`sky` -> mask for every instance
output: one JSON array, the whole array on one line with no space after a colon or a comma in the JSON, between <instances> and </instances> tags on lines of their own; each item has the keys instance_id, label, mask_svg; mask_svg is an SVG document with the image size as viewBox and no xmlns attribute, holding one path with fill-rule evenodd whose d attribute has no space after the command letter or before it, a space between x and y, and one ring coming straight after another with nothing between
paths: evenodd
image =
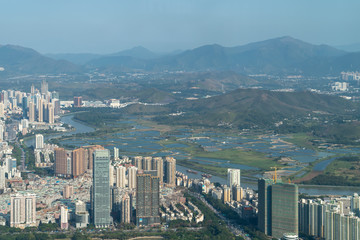
<instances>
[{"instance_id":1,"label":"sky","mask_svg":"<svg viewBox=\"0 0 360 240\"><path fill-rule=\"evenodd\" d=\"M138 46L142 46L157 52L167 52L178 50L190 49L207 44L219 44L225 46L234 46L284 36L289 36L315 44L327 44L335 46L360 43L360 33L359 29L360 17L359 11L360 5L360 0L206 0L76 0L0 0L0 45L11 44L32 48L42 53L111 53Z\"/></svg>"}]
</instances>

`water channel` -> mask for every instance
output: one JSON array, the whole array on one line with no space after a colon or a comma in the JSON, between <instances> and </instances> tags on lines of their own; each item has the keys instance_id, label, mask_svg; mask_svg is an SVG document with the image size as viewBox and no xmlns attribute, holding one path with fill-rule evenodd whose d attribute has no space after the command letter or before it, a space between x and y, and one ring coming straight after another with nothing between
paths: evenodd
<instances>
[{"instance_id":1,"label":"water channel","mask_svg":"<svg viewBox=\"0 0 360 240\"><path fill-rule=\"evenodd\" d=\"M176 148L183 148L184 144L170 144L165 146L175 148L169 153L160 151L162 147L157 143L161 138L158 131L154 131L131 120L121 122L132 126L132 131L116 134L107 138L93 139L75 139L63 141L62 143L78 146L93 144L100 144L109 149L116 147L127 150L121 153L122 155L133 156L143 154L148 154L154 156L168 156L169 154L179 159L187 157L186 153ZM351 195L355 192L360 192L360 187L335 186L305 185L299 185L299 192L311 195ZM205 136L193 141L202 142L203 146L208 146L207 150L216 149L232 148L237 146L242 140L238 138L227 137L226 139L217 139L215 135L213 140L209 132ZM61 122L68 124L74 127L75 131L53 134L44 135L45 140L64 136L69 136L81 133L85 133L94 131L94 129L79 122L73 120L73 115L66 115L61 118ZM331 156L331 154L324 152L315 153L308 150L297 148L287 152L296 158L307 162L309 158L314 159L326 156ZM237 164L231 164L226 160L202 158L194 158L190 160L204 164L210 164L215 163L222 167L233 167L245 170L254 169L253 167ZM203 172L196 170L197 174L190 173L186 171L188 168L183 166L177 165L177 170L187 175L191 178L200 178ZM250 143L245 141L241 144L247 144L251 147L258 145L264 152L269 153L269 150L266 150L267 146L264 142L254 140ZM179 133L173 135L180 138L185 138L191 136L191 132L186 129L178 129ZM335 158L332 158L321 162L315 166L316 170L323 170ZM33 146L35 143L35 136L24 140L26 146ZM247 187L257 189L257 183L242 182L242 187ZM210 181L226 184L226 179L213 176ZM263 139L267 143L275 140L267 137ZM271 154L275 155L279 153L270 148ZM285 145L283 146L279 143L284 149L289 147ZM135 131L140 129L143 131Z\"/></svg>"}]
</instances>

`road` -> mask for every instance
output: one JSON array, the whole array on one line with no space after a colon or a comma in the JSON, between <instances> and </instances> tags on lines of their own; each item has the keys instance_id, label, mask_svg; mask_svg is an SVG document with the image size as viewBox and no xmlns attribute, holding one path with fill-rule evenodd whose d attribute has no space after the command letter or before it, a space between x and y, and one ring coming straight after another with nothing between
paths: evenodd
<instances>
[{"instance_id":1,"label":"road","mask_svg":"<svg viewBox=\"0 0 360 240\"><path fill-rule=\"evenodd\" d=\"M219 218L225 222L230 230L234 235L243 237L246 240L251 240L251 238L247 236L247 235L242 228L231 220L228 219L215 209L212 205L208 203L204 197L200 194L191 192L189 190L189 194L195 197L201 201L215 213Z\"/></svg>"},{"instance_id":2,"label":"road","mask_svg":"<svg viewBox=\"0 0 360 240\"><path fill-rule=\"evenodd\" d=\"M25 161L25 153L22 147L17 140L16 144L21 150L21 167L22 165L21 169L22 171L26 170Z\"/></svg>"}]
</instances>

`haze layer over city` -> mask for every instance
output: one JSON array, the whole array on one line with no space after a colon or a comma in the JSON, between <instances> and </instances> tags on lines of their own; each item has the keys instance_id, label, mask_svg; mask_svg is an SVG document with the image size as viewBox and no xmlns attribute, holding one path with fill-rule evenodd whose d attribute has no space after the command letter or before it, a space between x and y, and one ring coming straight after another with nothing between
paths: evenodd
<instances>
[{"instance_id":1,"label":"haze layer over city","mask_svg":"<svg viewBox=\"0 0 360 240\"><path fill-rule=\"evenodd\" d=\"M360 107L360 34L358 30L360 2L353 0L343 3L336 1L267 1L263 0L247 1L167 1L163 0L143 1L0 1L0 239L295 239L360 240Z\"/></svg>"}]
</instances>

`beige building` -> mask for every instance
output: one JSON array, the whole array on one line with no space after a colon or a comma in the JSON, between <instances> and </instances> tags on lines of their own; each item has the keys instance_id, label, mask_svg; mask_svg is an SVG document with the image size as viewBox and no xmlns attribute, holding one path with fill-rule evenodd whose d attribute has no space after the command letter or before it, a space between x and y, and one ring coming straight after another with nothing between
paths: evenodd
<instances>
[{"instance_id":1,"label":"beige building","mask_svg":"<svg viewBox=\"0 0 360 240\"><path fill-rule=\"evenodd\" d=\"M164 174L163 165L163 159L160 157L156 157L152 159L152 169L157 171L157 175L160 179L160 183L163 183Z\"/></svg>"},{"instance_id":2,"label":"beige building","mask_svg":"<svg viewBox=\"0 0 360 240\"><path fill-rule=\"evenodd\" d=\"M129 189L136 189L137 172L138 169L135 167L133 166L128 168L128 185Z\"/></svg>"},{"instance_id":3,"label":"beige building","mask_svg":"<svg viewBox=\"0 0 360 240\"><path fill-rule=\"evenodd\" d=\"M225 185L223 192L223 202L226 203L231 201L231 193L230 188L229 188Z\"/></svg>"},{"instance_id":4,"label":"beige building","mask_svg":"<svg viewBox=\"0 0 360 240\"><path fill-rule=\"evenodd\" d=\"M166 179L165 183L169 185L167 186L173 186L173 188L176 184L176 166L176 162L175 158L171 157L166 157L166 174L165 179Z\"/></svg>"},{"instance_id":5,"label":"beige building","mask_svg":"<svg viewBox=\"0 0 360 240\"><path fill-rule=\"evenodd\" d=\"M115 177L116 181L116 187L121 188L125 188L126 186L126 167L122 166L116 166L115 171L116 179Z\"/></svg>"},{"instance_id":6,"label":"beige building","mask_svg":"<svg viewBox=\"0 0 360 240\"><path fill-rule=\"evenodd\" d=\"M77 177L85 173L86 168L85 153L85 149L81 148L79 148L72 151L72 175L73 177Z\"/></svg>"},{"instance_id":7,"label":"beige building","mask_svg":"<svg viewBox=\"0 0 360 240\"><path fill-rule=\"evenodd\" d=\"M130 198L127 192L122 199L121 206L121 222L126 223L130 223L131 219L131 213Z\"/></svg>"},{"instance_id":8,"label":"beige building","mask_svg":"<svg viewBox=\"0 0 360 240\"><path fill-rule=\"evenodd\" d=\"M25 193L19 193L15 194L12 194L11 196L10 227L22 228L29 227L35 227L37 226L36 219L36 196L35 194Z\"/></svg>"}]
</instances>

